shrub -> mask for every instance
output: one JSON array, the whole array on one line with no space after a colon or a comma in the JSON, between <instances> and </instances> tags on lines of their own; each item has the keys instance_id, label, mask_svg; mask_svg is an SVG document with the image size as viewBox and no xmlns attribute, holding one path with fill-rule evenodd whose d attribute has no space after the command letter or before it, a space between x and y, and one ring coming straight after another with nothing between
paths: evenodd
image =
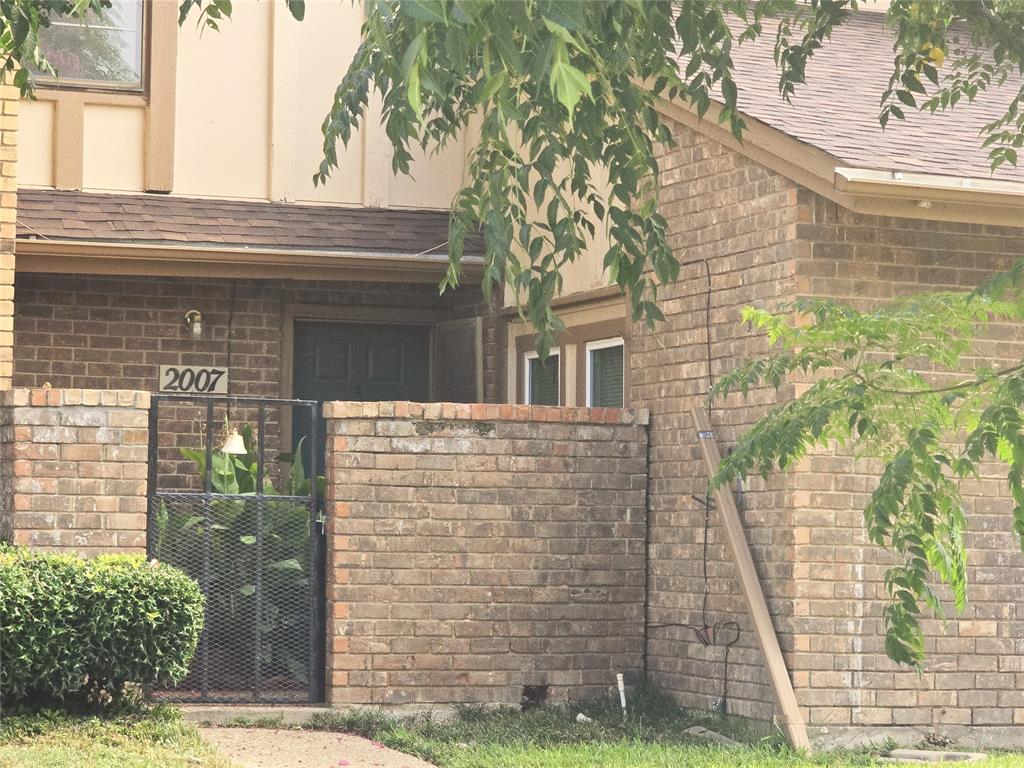
<instances>
[{"instance_id":1,"label":"shrub","mask_svg":"<svg viewBox=\"0 0 1024 768\"><path fill-rule=\"evenodd\" d=\"M0 697L5 705L22 705L34 708L56 705L94 705L122 699L127 686L176 682L185 676L202 628L204 601L196 583L177 569L136 556L114 555L88 560L72 556L37 553L18 549L0 550L0 634Z\"/></svg>"}]
</instances>

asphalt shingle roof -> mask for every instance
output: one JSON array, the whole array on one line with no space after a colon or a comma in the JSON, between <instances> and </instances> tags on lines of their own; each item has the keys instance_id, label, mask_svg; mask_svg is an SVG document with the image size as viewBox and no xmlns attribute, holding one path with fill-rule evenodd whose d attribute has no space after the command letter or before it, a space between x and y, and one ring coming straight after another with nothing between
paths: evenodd
<instances>
[{"instance_id":1,"label":"asphalt shingle roof","mask_svg":"<svg viewBox=\"0 0 1024 768\"><path fill-rule=\"evenodd\" d=\"M740 111L821 150L854 167L959 176L1024 181L1024 164L1015 168L1004 165L993 174L979 134L982 126L1004 113L1020 85L1019 79L981 93L973 103L962 102L953 110L931 114L906 107L906 121L891 120L884 132L878 122L881 94L886 90L893 65L893 34L883 23L884 15L876 12L859 12L834 30L831 40L815 53L807 65L806 82L799 86L790 104L782 100L778 90L778 71L772 58L776 27L766 21L763 33L757 40L733 47Z\"/></svg>"},{"instance_id":2,"label":"asphalt shingle roof","mask_svg":"<svg viewBox=\"0 0 1024 768\"><path fill-rule=\"evenodd\" d=\"M116 194L40 189L20 189L18 195L18 238L27 238L201 246L420 254L432 248L439 255L447 252L449 214L444 211L380 209L195 198L150 194ZM479 241L467 239L466 254L482 253Z\"/></svg>"}]
</instances>

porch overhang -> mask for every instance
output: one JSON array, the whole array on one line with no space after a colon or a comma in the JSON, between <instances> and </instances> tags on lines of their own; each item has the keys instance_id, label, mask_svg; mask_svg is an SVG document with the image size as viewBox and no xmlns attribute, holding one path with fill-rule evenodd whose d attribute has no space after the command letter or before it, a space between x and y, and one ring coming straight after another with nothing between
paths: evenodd
<instances>
[{"instance_id":1,"label":"porch overhang","mask_svg":"<svg viewBox=\"0 0 1024 768\"><path fill-rule=\"evenodd\" d=\"M16 253L17 271L37 273L332 280L344 281L437 282L447 272L450 211L437 209L403 209L143 194L24 188L18 191ZM482 275L482 240L474 232L466 237L462 264L467 278Z\"/></svg>"},{"instance_id":2,"label":"porch overhang","mask_svg":"<svg viewBox=\"0 0 1024 768\"><path fill-rule=\"evenodd\" d=\"M235 247L196 244L180 245L71 240L19 238L15 246L17 272L77 274L242 278L396 282L438 282L448 268L448 253L442 249L420 254L380 251L329 250ZM462 262L463 276L470 278L481 277L483 270L483 259L477 256L465 256Z\"/></svg>"}]
</instances>

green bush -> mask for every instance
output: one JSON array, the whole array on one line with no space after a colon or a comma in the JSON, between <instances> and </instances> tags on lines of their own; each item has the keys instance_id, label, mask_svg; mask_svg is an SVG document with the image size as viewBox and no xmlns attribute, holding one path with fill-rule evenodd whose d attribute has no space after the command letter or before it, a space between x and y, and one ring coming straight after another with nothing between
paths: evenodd
<instances>
[{"instance_id":1,"label":"green bush","mask_svg":"<svg viewBox=\"0 0 1024 768\"><path fill-rule=\"evenodd\" d=\"M39 553L6 547L0 551L0 695L3 704L29 707L95 705L121 700L128 686L176 682L185 676L202 629L204 601L196 583L177 569L136 556L114 555L88 560L72 556Z\"/></svg>"}]
</instances>

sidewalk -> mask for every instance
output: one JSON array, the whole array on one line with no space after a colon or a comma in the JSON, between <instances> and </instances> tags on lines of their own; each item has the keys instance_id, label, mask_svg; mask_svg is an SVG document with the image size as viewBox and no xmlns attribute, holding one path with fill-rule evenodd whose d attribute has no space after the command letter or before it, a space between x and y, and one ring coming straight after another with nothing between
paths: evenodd
<instances>
[{"instance_id":1,"label":"sidewalk","mask_svg":"<svg viewBox=\"0 0 1024 768\"><path fill-rule=\"evenodd\" d=\"M351 735L316 731L226 727L222 728L199 728L203 738L218 749L223 755L243 768L432 768L431 764L417 758L397 752L370 740Z\"/></svg>"}]
</instances>

